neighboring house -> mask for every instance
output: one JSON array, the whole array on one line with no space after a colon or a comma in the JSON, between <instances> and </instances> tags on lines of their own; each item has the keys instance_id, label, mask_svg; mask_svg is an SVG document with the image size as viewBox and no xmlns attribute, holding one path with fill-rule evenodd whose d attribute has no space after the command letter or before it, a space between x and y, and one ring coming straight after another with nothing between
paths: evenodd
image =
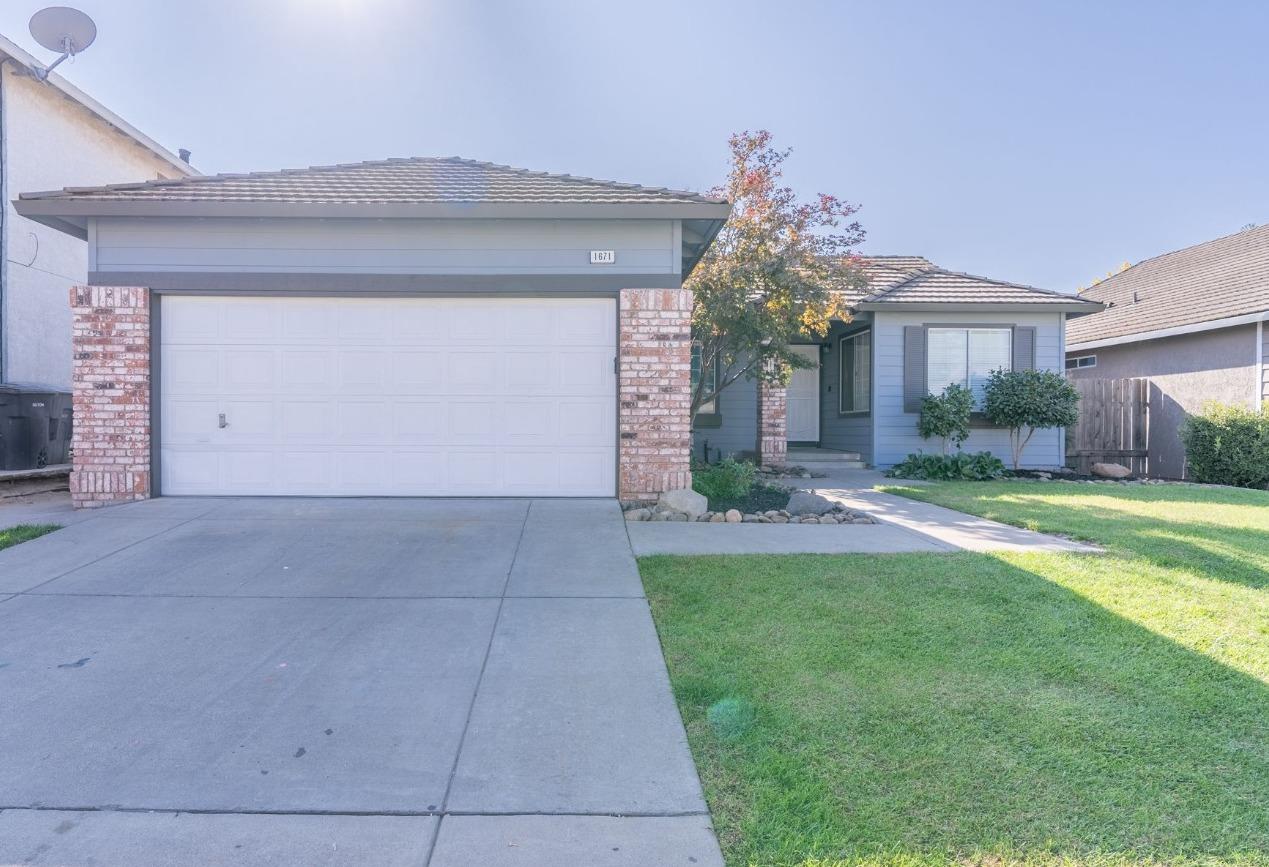
<instances>
[{"instance_id":1,"label":"neighboring house","mask_svg":"<svg viewBox=\"0 0 1269 867\"><path fill-rule=\"evenodd\" d=\"M1080 297L1105 303L1105 311L1072 323L1068 333L1066 367L1071 378L1149 378L1150 390L1147 471L1152 476L1181 479L1185 474L1185 453L1179 432L1184 419L1210 401L1260 408L1269 394L1269 268L1269 226L1260 226L1144 261L1085 290Z\"/></svg>"},{"instance_id":2,"label":"neighboring house","mask_svg":"<svg viewBox=\"0 0 1269 867\"><path fill-rule=\"evenodd\" d=\"M0 35L0 197L4 203L0 210L0 382L35 382L69 389L71 381L71 315L64 296L67 283L84 282L89 264L83 231L67 234L19 216L7 202L22 190L104 183L110 181L181 177L195 173L192 168L57 74L41 82L31 71L42 66L29 54Z\"/></svg>"},{"instance_id":3,"label":"neighboring house","mask_svg":"<svg viewBox=\"0 0 1269 867\"><path fill-rule=\"evenodd\" d=\"M871 256L859 260L869 284L848 301L851 321L834 323L826 337L795 347L812 366L794 371L787 389L764 386L745 379L726 387L695 421L694 451L697 458L757 454L766 463L783 463L788 444L858 453L861 461L886 469L913 452L939 450L941 443L924 441L916 431L921 400L927 393L940 393L950 382L967 385L981 402L986 377L995 368L1062 370L1065 320L1099 310L1101 305L1078 297L944 270L916 256ZM1025 449L1023 465L1032 468L1053 468L1064 464L1064 437L1058 428L1038 432ZM976 418L965 451L989 450L1007 460L1010 454L1008 432Z\"/></svg>"},{"instance_id":4,"label":"neighboring house","mask_svg":"<svg viewBox=\"0 0 1269 867\"><path fill-rule=\"evenodd\" d=\"M206 177L21 195L18 213L89 240L89 286L69 290L75 318L75 463L70 489L79 507L159 494L312 495L614 496L641 500L690 484L690 294L681 285L730 213L729 203L691 193L534 172L455 158L416 158L278 172Z\"/></svg>"}]
</instances>

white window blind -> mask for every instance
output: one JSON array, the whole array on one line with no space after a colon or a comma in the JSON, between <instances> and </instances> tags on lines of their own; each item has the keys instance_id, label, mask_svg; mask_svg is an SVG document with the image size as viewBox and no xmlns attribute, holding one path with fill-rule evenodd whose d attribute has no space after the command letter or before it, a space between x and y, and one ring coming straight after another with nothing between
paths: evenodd
<instances>
[{"instance_id":1,"label":"white window blind","mask_svg":"<svg viewBox=\"0 0 1269 867\"><path fill-rule=\"evenodd\" d=\"M927 386L930 394L939 395L951 384L960 384L973 392L975 409L980 409L984 401L986 381L991 372L998 369L1012 369L1012 330L1007 328L929 328L927 336Z\"/></svg>"}]
</instances>

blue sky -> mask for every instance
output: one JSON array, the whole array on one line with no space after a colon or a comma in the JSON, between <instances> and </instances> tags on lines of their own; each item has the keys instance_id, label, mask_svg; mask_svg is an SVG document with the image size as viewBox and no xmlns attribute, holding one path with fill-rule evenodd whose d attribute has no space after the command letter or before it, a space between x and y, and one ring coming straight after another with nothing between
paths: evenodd
<instances>
[{"instance_id":1,"label":"blue sky","mask_svg":"<svg viewBox=\"0 0 1269 867\"><path fill-rule=\"evenodd\" d=\"M1069 291L1119 266L1269 220L1268 2L1115 2L748 2L744 0L539 0L185 0L71 0L97 19L99 42L63 71L77 84L170 148L188 147L202 171L243 171L413 155L460 155L538 169L691 189L711 187L726 169L726 137L732 130L767 128L794 151L786 178L801 193L831 192L858 204L868 236L863 252L923 254L945 267ZM26 19L43 3L9 0L0 9L0 31L47 60L27 34Z\"/></svg>"}]
</instances>

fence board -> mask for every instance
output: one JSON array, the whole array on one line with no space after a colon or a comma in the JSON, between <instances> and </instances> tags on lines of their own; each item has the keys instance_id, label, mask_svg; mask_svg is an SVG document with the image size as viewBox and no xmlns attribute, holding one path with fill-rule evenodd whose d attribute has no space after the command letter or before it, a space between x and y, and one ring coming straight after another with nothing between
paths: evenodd
<instances>
[{"instance_id":1,"label":"fence board","mask_svg":"<svg viewBox=\"0 0 1269 867\"><path fill-rule=\"evenodd\" d=\"M1067 465L1077 472L1085 474L1090 472L1092 464L1099 462L1112 462L1126 465L1135 475L1147 475L1148 468L1149 379L1071 379L1080 396L1080 413L1078 423L1067 431Z\"/></svg>"}]
</instances>

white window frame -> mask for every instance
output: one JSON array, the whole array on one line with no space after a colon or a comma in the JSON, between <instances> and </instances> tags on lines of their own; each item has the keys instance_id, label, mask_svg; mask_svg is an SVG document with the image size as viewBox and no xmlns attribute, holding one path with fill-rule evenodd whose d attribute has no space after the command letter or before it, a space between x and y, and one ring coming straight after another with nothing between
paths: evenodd
<instances>
[{"instance_id":1,"label":"white window frame","mask_svg":"<svg viewBox=\"0 0 1269 867\"><path fill-rule=\"evenodd\" d=\"M930 350L930 336L936 332L959 332L965 334L965 359L964 364L965 374L959 384L973 390L971 363L973 335L977 333L1007 334L1008 342L1003 363L994 369L1012 370L1015 333L1012 326L983 326L931 325L926 328L926 371L927 393L934 394L934 390L930 385L930 368L932 357ZM983 398L976 395L973 408L975 412L981 411L983 406Z\"/></svg>"},{"instance_id":2,"label":"white window frame","mask_svg":"<svg viewBox=\"0 0 1269 867\"><path fill-rule=\"evenodd\" d=\"M1078 356L1066 359L1065 366L1065 370L1076 370L1093 368L1097 366L1097 354L1089 354L1091 355Z\"/></svg>"},{"instance_id":3,"label":"white window frame","mask_svg":"<svg viewBox=\"0 0 1269 867\"><path fill-rule=\"evenodd\" d=\"M840 337L838 344L838 387L839 415L864 415L871 412L871 394L873 378L872 361L872 330L868 328ZM848 392L846 387L847 379L846 372L848 345L852 363L855 358L858 344L854 342L866 336L868 340L868 362L866 387L863 391L863 405L859 406L861 394L852 386L850 392L855 404L849 408L843 405ZM855 373L853 362L851 372Z\"/></svg>"}]
</instances>

